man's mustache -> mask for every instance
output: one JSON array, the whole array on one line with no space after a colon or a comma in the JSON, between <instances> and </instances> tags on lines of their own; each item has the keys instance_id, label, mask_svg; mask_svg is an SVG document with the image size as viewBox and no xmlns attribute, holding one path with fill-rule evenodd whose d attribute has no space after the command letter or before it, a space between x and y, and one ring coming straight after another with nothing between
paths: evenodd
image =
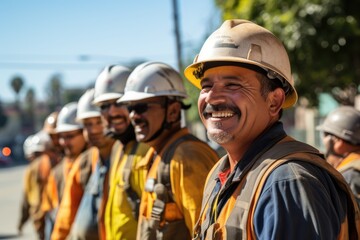
<instances>
[{"instance_id":1,"label":"man's mustache","mask_svg":"<svg viewBox=\"0 0 360 240\"><path fill-rule=\"evenodd\" d=\"M206 104L206 105L203 110L203 114L204 116L208 114L213 112L224 111L231 111L235 113L236 114L240 115L241 113L240 109L236 106L231 105L227 104L217 104L219 105Z\"/></svg>"}]
</instances>

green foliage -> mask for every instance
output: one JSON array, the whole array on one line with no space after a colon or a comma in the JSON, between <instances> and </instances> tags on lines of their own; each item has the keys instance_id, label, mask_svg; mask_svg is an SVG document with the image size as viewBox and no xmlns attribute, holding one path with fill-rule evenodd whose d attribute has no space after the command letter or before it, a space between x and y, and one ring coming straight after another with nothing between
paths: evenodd
<instances>
[{"instance_id":1,"label":"green foliage","mask_svg":"<svg viewBox=\"0 0 360 240\"><path fill-rule=\"evenodd\" d=\"M240 18L247 19L265 27L271 31L282 40L288 51L293 70L296 88L300 96L303 96L309 99L312 105L317 105L318 92L330 92L335 94L334 88L347 89L353 84L359 87L360 81L360 11L358 11L360 4L360 0L280 0L215 0L215 2L222 12L223 19ZM354 101L352 99L346 101Z\"/></svg>"},{"instance_id":2,"label":"green foliage","mask_svg":"<svg viewBox=\"0 0 360 240\"><path fill-rule=\"evenodd\" d=\"M198 89L188 81L189 80L184 79L184 83L186 91L188 95L188 97L185 102L187 104L191 104L191 108L186 111L187 121L191 123L193 123L199 121L200 121L199 115L198 114L197 101L199 94L199 89Z\"/></svg>"},{"instance_id":3,"label":"green foliage","mask_svg":"<svg viewBox=\"0 0 360 240\"><path fill-rule=\"evenodd\" d=\"M84 89L80 88L71 88L73 89L68 89L64 90L63 94L63 98L65 103L73 102L77 102L83 94L84 93Z\"/></svg>"},{"instance_id":4,"label":"green foliage","mask_svg":"<svg viewBox=\"0 0 360 240\"><path fill-rule=\"evenodd\" d=\"M22 89L23 85L24 85L24 81L23 81L22 77L18 76L14 76L16 77L13 77L10 83L10 84L12 88L16 94L17 95L19 94Z\"/></svg>"}]
</instances>

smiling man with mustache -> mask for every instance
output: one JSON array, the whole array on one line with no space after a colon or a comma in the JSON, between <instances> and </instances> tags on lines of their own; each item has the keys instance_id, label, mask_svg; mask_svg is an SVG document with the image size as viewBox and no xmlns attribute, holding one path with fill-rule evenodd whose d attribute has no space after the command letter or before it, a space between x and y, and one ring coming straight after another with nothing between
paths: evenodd
<instances>
[{"instance_id":1,"label":"smiling man with mustache","mask_svg":"<svg viewBox=\"0 0 360 240\"><path fill-rule=\"evenodd\" d=\"M199 215L204 182L207 174L218 158L216 152L189 132L188 127L181 127L181 110L190 108L182 102L187 96L182 80L178 72L168 65L160 62L146 62L136 67L130 75L126 84L124 96L117 101L126 105L129 112L131 121L134 127L137 141L145 143L151 147L140 165L147 165L149 170L140 206L137 239L142 240L168 239L175 240L183 240L190 239L195 220Z\"/></svg>"},{"instance_id":2,"label":"smiling man with mustache","mask_svg":"<svg viewBox=\"0 0 360 240\"><path fill-rule=\"evenodd\" d=\"M129 113L125 106L116 102L124 93L124 89L130 70L124 66L116 65L112 65L104 68L97 78L95 85L94 104L99 107L103 118L107 135L112 137L117 140L113 145L110 158L109 189L103 193L109 197L104 207L104 212L99 215L104 214L104 224L99 224L100 239L135 239L137 226L139 204L147 172L146 166L139 166L138 163L143 157L148 149L148 145L137 143L135 137L134 129L130 122Z\"/></svg>"},{"instance_id":3,"label":"smiling man with mustache","mask_svg":"<svg viewBox=\"0 0 360 240\"><path fill-rule=\"evenodd\" d=\"M201 215L195 227L194 239L330 239L358 239L360 229L359 210L354 198L342 176L328 164L318 150L287 135L280 120L283 110L295 104L297 99L288 56L282 43L269 31L260 26L246 20L233 19L225 21L220 28L210 35L192 64L186 68L185 75L189 81L201 90L198 100L198 107L201 120L206 128L210 138L219 144L227 151L227 155L221 159L208 176L205 187Z\"/></svg>"}]
</instances>

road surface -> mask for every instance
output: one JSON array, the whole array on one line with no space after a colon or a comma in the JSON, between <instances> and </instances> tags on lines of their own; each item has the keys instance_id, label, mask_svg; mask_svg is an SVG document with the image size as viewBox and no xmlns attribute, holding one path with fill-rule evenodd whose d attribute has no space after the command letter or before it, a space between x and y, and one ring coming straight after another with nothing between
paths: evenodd
<instances>
[{"instance_id":1,"label":"road surface","mask_svg":"<svg viewBox=\"0 0 360 240\"><path fill-rule=\"evenodd\" d=\"M6 167L0 166L0 239L7 239L36 240L36 234L33 227L32 223L30 220L24 225L22 236L17 236L17 226L19 218L20 210L20 203L22 190L23 180L23 176L26 166L27 165L20 165L18 166L14 166Z\"/></svg>"}]
</instances>

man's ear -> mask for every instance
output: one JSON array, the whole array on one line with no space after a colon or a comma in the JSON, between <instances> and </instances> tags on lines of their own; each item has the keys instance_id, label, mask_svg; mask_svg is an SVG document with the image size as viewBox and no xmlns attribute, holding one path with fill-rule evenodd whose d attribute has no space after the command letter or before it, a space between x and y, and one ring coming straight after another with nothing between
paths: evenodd
<instances>
[{"instance_id":1,"label":"man's ear","mask_svg":"<svg viewBox=\"0 0 360 240\"><path fill-rule=\"evenodd\" d=\"M173 102L169 104L168 103L167 116L167 120L170 124L171 123L178 121L180 118L181 110L181 106L180 102Z\"/></svg>"},{"instance_id":2,"label":"man's ear","mask_svg":"<svg viewBox=\"0 0 360 240\"><path fill-rule=\"evenodd\" d=\"M280 88L276 88L276 89L268 94L268 98L269 114L273 116L274 116L278 115L282 108L282 106L285 100L285 92Z\"/></svg>"}]
</instances>

